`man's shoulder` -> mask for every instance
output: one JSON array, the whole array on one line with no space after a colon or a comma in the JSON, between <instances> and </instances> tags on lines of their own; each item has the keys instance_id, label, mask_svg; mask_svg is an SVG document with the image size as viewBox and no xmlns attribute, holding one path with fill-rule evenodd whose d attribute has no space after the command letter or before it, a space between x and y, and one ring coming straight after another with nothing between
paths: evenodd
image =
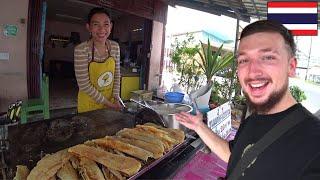
<instances>
[{"instance_id":1,"label":"man's shoulder","mask_svg":"<svg viewBox=\"0 0 320 180\"><path fill-rule=\"evenodd\" d=\"M310 125L318 127L319 125L320 127L320 119L313 114L304 107L301 104L299 108L299 113L301 118L304 118L304 122L306 125Z\"/></svg>"}]
</instances>

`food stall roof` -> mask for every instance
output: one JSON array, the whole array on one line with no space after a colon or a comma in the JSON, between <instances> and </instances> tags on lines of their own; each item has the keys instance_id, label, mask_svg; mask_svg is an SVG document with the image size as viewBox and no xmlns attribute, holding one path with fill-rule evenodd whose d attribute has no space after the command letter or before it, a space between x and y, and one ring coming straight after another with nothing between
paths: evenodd
<instances>
[{"instance_id":1,"label":"food stall roof","mask_svg":"<svg viewBox=\"0 0 320 180\"><path fill-rule=\"evenodd\" d=\"M267 4L268 0L168 0L169 5L174 6L179 5L177 6L182 6L213 14L218 15L223 15L228 16L234 18L238 18L243 21L250 22L250 18L263 19L267 19ZM318 12L318 30L319 28L320 14ZM320 3L318 3L318 9L320 9ZM278 1L274 0L272 1Z\"/></svg>"}]
</instances>

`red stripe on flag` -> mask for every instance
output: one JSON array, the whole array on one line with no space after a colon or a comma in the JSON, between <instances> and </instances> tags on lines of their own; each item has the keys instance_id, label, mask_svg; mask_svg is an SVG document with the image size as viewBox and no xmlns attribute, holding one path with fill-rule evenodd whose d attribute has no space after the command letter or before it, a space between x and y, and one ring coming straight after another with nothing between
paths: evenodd
<instances>
[{"instance_id":1,"label":"red stripe on flag","mask_svg":"<svg viewBox=\"0 0 320 180\"><path fill-rule=\"evenodd\" d=\"M267 7L278 8L292 7L293 8L317 8L318 2L268 2L267 5Z\"/></svg>"},{"instance_id":2,"label":"red stripe on flag","mask_svg":"<svg viewBox=\"0 0 320 180\"><path fill-rule=\"evenodd\" d=\"M292 34L292 35L297 36L317 36L318 32L318 30L290 30Z\"/></svg>"}]
</instances>

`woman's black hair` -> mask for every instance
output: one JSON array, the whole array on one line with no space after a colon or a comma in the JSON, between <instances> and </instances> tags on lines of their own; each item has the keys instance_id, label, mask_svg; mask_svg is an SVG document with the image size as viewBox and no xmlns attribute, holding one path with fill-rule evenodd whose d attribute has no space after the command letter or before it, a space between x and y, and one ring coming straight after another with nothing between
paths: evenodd
<instances>
[{"instance_id":1,"label":"woman's black hair","mask_svg":"<svg viewBox=\"0 0 320 180\"><path fill-rule=\"evenodd\" d=\"M295 55L296 50L296 46L294 41L293 36L290 30L289 30L284 26L280 23L276 21L270 20L260 20L248 25L243 30L240 37L240 40L245 37L255 33L262 32L275 32L280 34L283 38L285 42L289 47L289 49L288 49L292 55Z\"/></svg>"},{"instance_id":2,"label":"woman's black hair","mask_svg":"<svg viewBox=\"0 0 320 180\"><path fill-rule=\"evenodd\" d=\"M87 19L87 23L90 24L91 18L92 20L93 15L98 14L106 14L109 18L111 22L111 18L109 14L105 8L100 7L96 7L92 9L91 9L88 15Z\"/></svg>"}]
</instances>

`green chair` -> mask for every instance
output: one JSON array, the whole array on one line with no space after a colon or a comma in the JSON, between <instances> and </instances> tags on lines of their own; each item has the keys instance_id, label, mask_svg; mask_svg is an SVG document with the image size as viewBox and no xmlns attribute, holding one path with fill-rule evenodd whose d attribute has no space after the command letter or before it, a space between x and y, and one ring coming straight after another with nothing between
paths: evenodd
<instances>
[{"instance_id":1,"label":"green chair","mask_svg":"<svg viewBox=\"0 0 320 180\"><path fill-rule=\"evenodd\" d=\"M22 124L27 123L28 118L40 113L43 115L44 119L48 119L50 118L49 107L49 77L44 74L43 74L41 82L41 93L40 98L36 99L29 99L25 101L22 103L21 114L21 122Z\"/></svg>"}]
</instances>

